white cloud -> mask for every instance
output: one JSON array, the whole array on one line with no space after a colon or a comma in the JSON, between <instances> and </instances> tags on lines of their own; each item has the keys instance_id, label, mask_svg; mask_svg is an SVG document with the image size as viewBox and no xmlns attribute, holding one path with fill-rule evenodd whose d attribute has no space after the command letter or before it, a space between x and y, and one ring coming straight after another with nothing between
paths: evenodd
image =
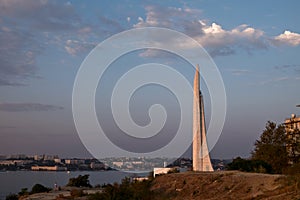
<instances>
[{"instance_id":1,"label":"white cloud","mask_svg":"<svg viewBox=\"0 0 300 200\"><path fill-rule=\"evenodd\" d=\"M287 30L285 31L283 31L285 32L281 34L275 37L274 36L275 43L280 44L282 44L294 46L298 46L300 43L300 35L299 33L295 33Z\"/></svg>"},{"instance_id":2,"label":"white cloud","mask_svg":"<svg viewBox=\"0 0 300 200\"><path fill-rule=\"evenodd\" d=\"M177 28L179 27L183 29L188 29L193 24L200 24L197 19L196 21L198 15L200 15L201 11L202 10L186 8L167 7L151 6L147 6L145 7L146 13L146 19L144 20L143 18L139 17L138 19L138 23L133 26L136 28L154 26L169 28L173 29L178 30Z\"/></svg>"},{"instance_id":3,"label":"white cloud","mask_svg":"<svg viewBox=\"0 0 300 200\"><path fill-rule=\"evenodd\" d=\"M144 21L142 17L138 17L138 19L139 23L143 23ZM135 26L135 27L139 28L139 25L138 24L133 26Z\"/></svg>"},{"instance_id":4,"label":"white cloud","mask_svg":"<svg viewBox=\"0 0 300 200\"><path fill-rule=\"evenodd\" d=\"M146 6L146 19L139 18L139 22L133 26L136 27L145 27L154 26L170 28L184 33L192 37L203 46L208 49L212 56L221 55L227 55L235 53L235 48L241 48L249 52L254 49L266 49L269 45L269 41L262 30L254 28L244 24L228 30L224 29L221 25L215 22L209 24L208 20L200 18L202 11L197 9L168 7ZM188 44L180 46L187 48Z\"/></svg>"},{"instance_id":5,"label":"white cloud","mask_svg":"<svg viewBox=\"0 0 300 200\"><path fill-rule=\"evenodd\" d=\"M222 28L222 26L216 23L212 23L211 25L207 25L202 21L202 30L203 34L199 34L198 36L194 37L199 43L205 47L211 48L211 47L215 48L236 47L241 47L247 50L258 48L262 49L267 48L267 42L263 30L255 29L244 24L230 30L226 30Z\"/></svg>"},{"instance_id":6,"label":"white cloud","mask_svg":"<svg viewBox=\"0 0 300 200\"><path fill-rule=\"evenodd\" d=\"M76 55L83 52L87 52L91 50L91 49L95 47L95 44L82 41L74 40L70 40L70 39L65 42L65 47L64 47L68 54L75 56Z\"/></svg>"},{"instance_id":7,"label":"white cloud","mask_svg":"<svg viewBox=\"0 0 300 200\"><path fill-rule=\"evenodd\" d=\"M88 26L84 27L78 30L79 33L82 34L87 34L91 32L92 32L92 28Z\"/></svg>"}]
</instances>

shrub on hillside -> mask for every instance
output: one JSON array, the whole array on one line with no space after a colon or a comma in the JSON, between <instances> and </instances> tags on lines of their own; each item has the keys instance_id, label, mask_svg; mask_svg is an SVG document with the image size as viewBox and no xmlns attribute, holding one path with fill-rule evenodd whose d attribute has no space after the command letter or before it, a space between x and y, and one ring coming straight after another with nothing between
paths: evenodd
<instances>
[{"instance_id":1,"label":"shrub on hillside","mask_svg":"<svg viewBox=\"0 0 300 200\"><path fill-rule=\"evenodd\" d=\"M6 196L6 200L18 200L18 195L14 194L10 194Z\"/></svg>"},{"instance_id":2,"label":"shrub on hillside","mask_svg":"<svg viewBox=\"0 0 300 200\"><path fill-rule=\"evenodd\" d=\"M35 184L32 188L31 192L30 193L30 194L41 193L45 192L49 192L51 189L44 186L40 184Z\"/></svg>"},{"instance_id":3,"label":"shrub on hillside","mask_svg":"<svg viewBox=\"0 0 300 200\"><path fill-rule=\"evenodd\" d=\"M263 161L259 160L248 160L237 157L232 162L227 165L227 169L230 170L236 170L248 172L265 173L272 173L272 169L271 165Z\"/></svg>"},{"instance_id":4,"label":"shrub on hillside","mask_svg":"<svg viewBox=\"0 0 300 200\"><path fill-rule=\"evenodd\" d=\"M288 167L283 170L284 175L285 174L292 175L296 175L300 176L300 163L295 163L297 164L293 164L293 165Z\"/></svg>"},{"instance_id":5,"label":"shrub on hillside","mask_svg":"<svg viewBox=\"0 0 300 200\"><path fill-rule=\"evenodd\" d=\"M70 178L68 183L67 186L80 187L93 187L90 184L89 179L89 175L79 175L78 177L74 178Z\"/></svg>"},{"instance_id":6,"label":"shrub on hillside","mask_svg":"<svg viewBox=\"0 0 300 200\"><path fill-rule=\"evenodd\" d=\"M70 193L72 197L81 197L85 196L85 194L82 189L73 189L73 191L72 189Z\"/></svg>"}]
</instances>

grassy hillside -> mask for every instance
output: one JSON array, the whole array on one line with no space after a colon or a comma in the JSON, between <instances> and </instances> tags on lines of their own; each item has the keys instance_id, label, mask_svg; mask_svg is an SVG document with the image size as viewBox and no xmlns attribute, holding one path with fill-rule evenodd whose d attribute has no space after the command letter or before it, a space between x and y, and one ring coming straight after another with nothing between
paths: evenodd
<instances>
[{"instance_id":1,"label":"grassy hillside","mask_svg":"<svg viewBox=\"0 0 300 200\"><path fill-rule=\"evenodd\" d=\"M224 172L203 173L191 172L173 174L169 174L157 177L153 182L151 189L154 193L154 200L170 199L179 200L183 199L187 200L192 199L201 199L205 200L212 199L246 199L274 199L283 200L300 199L300 187L299 178L280 175L275 175L251 173L247 173L235 171L228 171Z\"/></svg>"},{"instance_id":2,"label":"grassy hillside","mask_svg":"<svg viewBox=\"0 0 300 200\"><path fill-rule=\"evenodd\" d=\"M291 176L250 173L235 171L221 171L219 172L191 172L167 174L159 176L152 180L143 182L136 182L129 179L123 179L121 184L108 185L103 188L90 188L63 187L61 191L52 191L48 193L40 193L21 197L22 200L80 200L155 200L190 200L194 199L201 200L218 200L222 199L245 200L261 199L276 200L300 200L300 176Z\"/></svg>"}]
</instances>

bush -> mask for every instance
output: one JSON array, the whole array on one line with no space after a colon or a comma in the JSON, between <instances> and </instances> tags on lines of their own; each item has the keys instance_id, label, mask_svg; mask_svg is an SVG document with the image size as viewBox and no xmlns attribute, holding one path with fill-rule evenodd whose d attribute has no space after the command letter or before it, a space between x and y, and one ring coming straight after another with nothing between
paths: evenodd
<instances>
[{"instance_id":1,"label":"bush","mask_svg":"<svg viewBox=\"0 0 300 200\"><path fill-rule=\"evenodd\" d=\"M6 196L6 200L18 200L18 195L14 194L10 194Z\"/></svg>"},{"instance_id":2,"label":"bush","mask_svg":"<svg viewBox=\"0 0 300 200\"><path fill-rule=\"evenodd\" d=\"M89 180L89 175L80 175L76 178L70 178L68 183L67 186L80 187L93 187L90 184L88 178Z\"/></svg>"},{"instance_id":3,"label":"bush","mask_svg":"<svg viewBox=\"0 0 300 200\"><path fill-rule=\"evenodd\" d=\"M44 186L40 184L35 184L32 188L31 192L29 193L33 194L38 193L49 192L51 189Z\"/></svg>"},{"instance_id":4,"label":"bush","mask_svg":"<svg viewBox=\"0 0 300 200\"><path fill-rule=\"evenodd\" d=\"M300 177L300 163L295 163L297 164L293 164L293 165L288 167L283 170L284 175L285 174L292 175L299 175Z\"/></svg>"},{"instance_id":5,"label":"bush","mask_svg":"<svg viewBox=\"0 0 300 200\"><path fill-rule=\"evenodd\" d=\"M121 184L116 183L112 185L113 184L108 184L104 186L103 187L103 191L100 193L92 194L88 195L88 200L95 200L99 199L104 200L112 200L110 199L119 200L124 200L122 199L131 200L149 200L153 199L153 193L150 189L151 185L151 181L147 180L141 181L134 181L131 179L127 177L125 177L121 182Z\"/></svg>"},{"instance_id":6,"label":"bush","mask_svg":"<svg viewBox=\"0 0 300 200\"><path fill-rule=\"evenodd\" d=\"M167 174L178 173L180 172L178 168L175 167L171 169L167 172Z\"/></svg>"},{"instance_id":7,"label":"bush","mask_svg":"<svg viewBox=\"0 0 300 200\"><path fill-rule=\"evenodd\" d=\"M85 196L85 195L82 189L73 189L73 191L72 189L70 193L72 197L81 197Z\"/></svg>"},{"instance_id":8,"label":"bush","mask_svg":"<svg viewBox=\"0 0 300 200\"><path fill-rule=\"evenodd\" d=\"M248 160L237 157L232 162L227 165L227 169L230 170L236 170L248 172L265 173L272 173L272 169L271 165L263 161L259 160Z\"/></svg>"},{"instance_id":9,"label":"bush","mask_svg":"<svg viewBox=\"0 0 300 200\"><path fill-rule=\"evenodd\" d=\"M18 194L21 196L30 194L29 193L27 188L22 188L20 192Z\"/></svg>"},{"instance_id":10,"label":"bush","mask_svg":"<svg viewBox=\"0 0 300 200\"><path fill-rule=\"evenodd\" d=\"M102 200L108 199L104 197L106 196L98 192L93 194L88 195L88 198L86 199L91 200L97 200L104 199Z\"/></svg>"}]
</instances>

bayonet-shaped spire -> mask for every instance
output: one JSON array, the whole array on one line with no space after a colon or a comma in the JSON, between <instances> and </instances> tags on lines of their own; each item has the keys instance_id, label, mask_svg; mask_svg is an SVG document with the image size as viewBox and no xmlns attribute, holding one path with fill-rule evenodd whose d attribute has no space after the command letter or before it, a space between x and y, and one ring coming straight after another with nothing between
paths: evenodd
<instances>
[{"instance_id":1,"label":"bayonet-shaped spire","mask_svg":"<svg viewBox=\"0 0 300 200\"><path fill-rule=\"evenodd\" d=\"M198 66L197 64L194 79L194 88L193 109L193 170L196 171L213 171L213 170L210 159L206 138L206 132L205 121L204 106L203 99L202 95L200 91L199 64Z\"/></svg>"}]
</instances>

